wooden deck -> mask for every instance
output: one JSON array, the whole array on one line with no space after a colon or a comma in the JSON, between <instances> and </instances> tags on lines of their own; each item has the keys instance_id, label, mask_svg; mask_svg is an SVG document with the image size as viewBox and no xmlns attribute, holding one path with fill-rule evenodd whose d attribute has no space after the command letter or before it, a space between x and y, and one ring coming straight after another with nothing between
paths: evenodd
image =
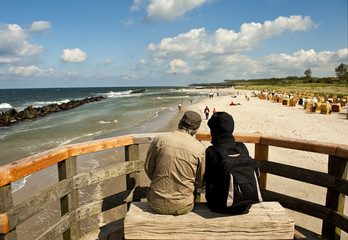
<instances>
[{"instance_id":1,"label":"wooden deck","mask_svg":"<svg viewBox=\"0 0 348 240\"><path fill-rule=\"evenodd\" d=\"M165 215L156 213L147 202L133 202L125 218L124 225L125 240L161 239L176 240L194 240L259 239L293 239L295 222L278 202L264 202L252 205L248 214L236 215L232 215L212 212L208 207L206 203L197 203L194 208L190 213L183 215Z\"/></svg>"}]
</instances>

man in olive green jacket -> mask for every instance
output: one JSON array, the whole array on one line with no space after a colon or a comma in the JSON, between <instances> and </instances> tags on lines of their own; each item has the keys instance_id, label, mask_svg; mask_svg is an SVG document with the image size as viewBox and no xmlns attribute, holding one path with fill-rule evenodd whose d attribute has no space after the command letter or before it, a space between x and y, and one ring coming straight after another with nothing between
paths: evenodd
<instances>
[{"instance_id":1,"label":"man in olive green jacket","mask_svg":"<svg viewBox=\"0 0 348 240\"><path fill-rule=\"evenodd\" d=\"M145 164L145 171L151 182L148 192L147 199L152 208L157 212L164 214L185 214L189 212L193 209L195 196L195 190L203 188L203 178L205 163L205 146L193 137L200 125L202 120L198 113L191 111L186 111L179 123L179 128L173 132L164 134L159 136L154 139L149 148Z\"/></svg>"}]
</instances>

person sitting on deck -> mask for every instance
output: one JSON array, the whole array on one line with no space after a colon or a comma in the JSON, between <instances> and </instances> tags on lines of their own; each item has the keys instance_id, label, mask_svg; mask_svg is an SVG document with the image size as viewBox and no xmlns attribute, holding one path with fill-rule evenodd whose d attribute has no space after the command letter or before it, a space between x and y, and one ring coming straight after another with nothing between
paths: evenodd
<instances>
[{"instance_id":1,"label":"person sitting on deck","mask_svg":"<svg viewBox=\"0 0 348 240\"><path fill-rule=\"evenodd\" d=\"M147 198L150 205L156 212L164 214L175 214L173 215L185 214L191 211L194 206L195 194L197 189L203 188L203 178L205 163L205 146L193 137L200 125L202 120L201 116L197 113L192 111L186 111L179 123L178 129L173 132L161 135L155 138L151 144L147 153L144 169L151 182L147 195Z\"/></svg>"},{"instance_id":2,"label":"person sitting on deck","mask_svg":"<svg viewBox=\"0 0 348 240\"><path fill-rule=\"evenodd\" d=\"M243 155L249 156L249 152L245 144L241 142L236 142L233 135L234 127L234 122L233 117L229 114L225 112L218 112L214 113L208 122L212 139L212 146L210 146L206 149L205 174L204 179L205 177L206 191L206 198L208 206L215 211L217 210L215 205L222 199L217 199L216 192L212 187L213 183L215 183L218 175L222 172L218 172L216 167L221 160L218 155L214 148L214 147L221 148L225 150L227 154L232 155L238 154ZM232 211L236 214L245 213L250 208L241 207L239 208L237 207ZM221 207L220 212L232 212L227 208Z\"/></svg>"}]
</instances>

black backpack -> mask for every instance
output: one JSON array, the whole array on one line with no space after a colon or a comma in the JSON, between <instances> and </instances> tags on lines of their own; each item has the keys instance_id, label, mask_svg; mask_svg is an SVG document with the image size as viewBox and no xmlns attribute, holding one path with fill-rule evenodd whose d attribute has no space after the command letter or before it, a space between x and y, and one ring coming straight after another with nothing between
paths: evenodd
<instances>
[{"instance_id":1,"label":"black backpack","mask_svg":"<svg viewBox=\"0 0 348 240\"><path fill-rule=\"evenodd\" d=\"M232 155L228 155L226 149L218 146L212 146L211 148L215 150L219 159L217 163L210 171L214 172L214 176L211 183L207 182L206 185L206 197L207 203L211 210L216 212L238 214L243 214L248 212L251 204L261 202L262 200L259 184L259 171L256 160L247 155L242 154L235 148L232 150L238 154Z\"/></svg>"}]
</instances>

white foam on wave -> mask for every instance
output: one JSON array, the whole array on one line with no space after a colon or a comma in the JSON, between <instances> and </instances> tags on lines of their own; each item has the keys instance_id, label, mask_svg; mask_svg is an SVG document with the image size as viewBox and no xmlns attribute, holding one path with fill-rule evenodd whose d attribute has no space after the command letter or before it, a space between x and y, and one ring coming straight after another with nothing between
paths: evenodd
<instances>
[{"instance_id":1,"label":"white foam on wave","mask_svg":"<svg viewBox=\"0 0 348 240\"><path fill-rule=\"evenodd\" d=\"M132 96L130 95L132 91L130 90L128 90L126 91L115 92L111 91L105 94L106 95L108 96L106 97L112 98L125 97Z\"/></svg>"},{"instance_id":2,"label":"white foam on wave","mask_svg":"<svg viewBox=\"0 0 348 240\"><path fill-rule=\"evenodd\" d=\"M50 101L40 101L30 102L26 103L24 107L23 108L23 109L28 106L37 107L42 107L47 105L56 104L61 105L63 103L67 103L71 101L70 99L62 99L64 100Z\"/></svg>"},{"instance_id":3,"label":"white foam on wave","mask_svg":"<svg viewBox=\"0 0 348 240\"><path fill-rule=\"evenodd\" d=\"M74 141L75 140L79 139L80 138L88 137L96 135L101 133L103 131L98 131L94 133L90 133L86 134L76 137L69 139L61 143L60 146L68 144Z\"/></svg>"},{"instance_id":4,"label":"white foam on wave","mask_svg":"<svg viewBox=\"0 0 348 240\"><path fill-rule=\"evenodd\" d=\"M32 175L29 175L25 177L14 182L13 181L11 185L12 189L12 193L13 193L19 190L24 187L27 181L27 179Z\"/></svg>"},{"instance_id":5,"label":"white foam on wave","mask_svg":"<svg viewBox=\"0 0 348 240\"><path fill-rule=\"evenodd\" d=\"M8 109L13 108L10 104L6 103L0 103L0 109Z\"/></svg>"}]
</instances>

